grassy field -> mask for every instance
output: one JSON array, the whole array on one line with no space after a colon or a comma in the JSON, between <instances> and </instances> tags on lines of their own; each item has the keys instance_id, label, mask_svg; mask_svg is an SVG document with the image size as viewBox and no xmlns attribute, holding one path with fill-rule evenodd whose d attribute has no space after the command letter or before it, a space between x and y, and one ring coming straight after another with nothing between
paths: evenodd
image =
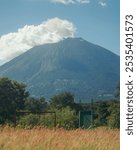
<instances>
[{"instance_id":1,"label":"grassy field","mask_svg":"<svg viewBox=\"0 0 137 150\"><path fill-rule=\"evenodd\" d=\"M100 128L92 130L74 130L68 131L61 129L53 130L42 128L37 128L29 130L25 129L20 129L5 127L4 128L0 127L0 150L118 150L120 149L120 145L119 130L113 130L104 128Z\"/></svg>"}]
</instances>

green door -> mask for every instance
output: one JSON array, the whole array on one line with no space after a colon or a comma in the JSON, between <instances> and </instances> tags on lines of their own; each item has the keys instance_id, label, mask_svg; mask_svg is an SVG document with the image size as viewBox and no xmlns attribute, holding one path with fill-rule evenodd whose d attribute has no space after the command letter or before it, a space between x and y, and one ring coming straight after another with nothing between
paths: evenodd
<instances>
[{"instance_id":1,"label":"green door","mask_svg":"<svg viewBox=\"0 0 137 150\"><path fill-rule=\"evenodd\" d=\"M93 120L92 116L92 112L90 111L80 111L79 114L79 127L87 129L88 128L92 127Z\"/></svg>"}]
</instances>

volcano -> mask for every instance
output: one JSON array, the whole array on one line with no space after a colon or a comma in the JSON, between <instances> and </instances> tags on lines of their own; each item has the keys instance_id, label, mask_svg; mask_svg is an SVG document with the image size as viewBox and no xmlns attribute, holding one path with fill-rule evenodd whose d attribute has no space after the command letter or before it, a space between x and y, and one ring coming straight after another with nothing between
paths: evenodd
<instances>
[{"instance_id":1,"label":"volcano","mask_svg":"<svg viewBox=\"0 0 137 150\"><path fill-rule=\"evenodd\" d=\"M81 100L86 101L93 99L104 99L113 98L115 91L120 79L120 57L108 50L100 46L91 43L81 38L68 38L56 43L48 44L37 46L31 49L17 57L5 64L0 67L0 76L5 76L15 80L23 82L27 85L27 89L31 95L38 97L43 95L47 100L54 95L66 91L70 92L74 94L77 101Z\"/></svg>"}]
</instances>

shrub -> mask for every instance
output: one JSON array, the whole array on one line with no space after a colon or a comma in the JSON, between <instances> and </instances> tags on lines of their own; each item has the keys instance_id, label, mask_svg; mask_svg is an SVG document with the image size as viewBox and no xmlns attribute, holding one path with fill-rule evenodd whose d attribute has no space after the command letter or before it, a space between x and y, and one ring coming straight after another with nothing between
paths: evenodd
<instances>
[{"instance_id":1,"label":"shrub","mask_svg":"<svg viewBox=\"0 0 137 150\"><path fill-rule=\"evenodd\" d=\"M38 115L29 114L29 115L24 116L19 119L18 123L18 127L29 128L33 128L35 126L39 125L39 119Z\"/></svg>"}]
</instances>

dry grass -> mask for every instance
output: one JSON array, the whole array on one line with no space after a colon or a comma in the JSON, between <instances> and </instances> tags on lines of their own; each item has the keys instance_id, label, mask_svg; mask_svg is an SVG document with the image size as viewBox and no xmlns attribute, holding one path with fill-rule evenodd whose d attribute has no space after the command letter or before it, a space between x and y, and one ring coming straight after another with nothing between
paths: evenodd
<instances>
[{"instance_id":1,"label":"dry grass","mask_svg":"<svg viewBox=\"0 0 137 150\"><path fill-rule=\"evenodd\" d=\"M17 129L6 127L2 128L1 126L0 131L0 150L119 150L120 148L119 130L111 130L104 128L100 128L93 130L74 130L68 131L61 129L53 130L41 128L37 128L29 130L25 129Z\"/></svg>"}]
</instances>

